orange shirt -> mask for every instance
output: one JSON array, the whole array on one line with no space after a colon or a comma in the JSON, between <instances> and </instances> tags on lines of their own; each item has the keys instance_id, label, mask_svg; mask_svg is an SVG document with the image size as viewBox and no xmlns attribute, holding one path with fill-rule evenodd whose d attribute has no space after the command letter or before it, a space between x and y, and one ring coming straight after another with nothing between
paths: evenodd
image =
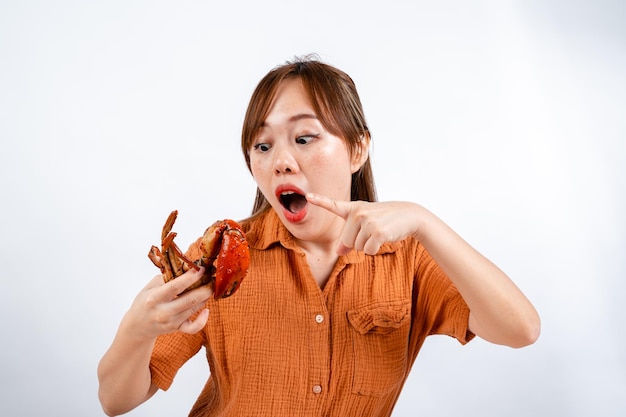
<instances>
[{"instance_id":1,"label":"orange shirt","mask_svg":"<svg viewBox=\"0 0 626 417\"><path fill-rule=\"evenodd\" d=\"M164 390L168 389L178 369L204 346L210 370L210 376L189 416L389 416L416 357L426 337L432 334L447 334L466 344L473 336L468 329L469 309L459 293L419 242L411 238L383 246L375 257L354 251L339 259L326 285L321 289L312 276L304 254L272 209L257 218L243 224L251 250L250 272L234 296L217 301L208 300L209 319L204 329L193 336L177 332L158 337L150 365L154 383ZM199 250L196 243L190 247L189 256L196 258Z\"/></svg>"}]
</instances>

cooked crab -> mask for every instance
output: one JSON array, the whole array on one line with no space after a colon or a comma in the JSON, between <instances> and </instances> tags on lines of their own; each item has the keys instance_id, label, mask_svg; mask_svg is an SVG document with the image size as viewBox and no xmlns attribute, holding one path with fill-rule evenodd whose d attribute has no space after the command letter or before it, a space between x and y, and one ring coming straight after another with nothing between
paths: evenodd
<instances>
[{"instance_id":1,"label":"cooked crab","mask_svg":"<svg viewBox=\"0 0 626 417\"><path fill-rule=\"evenodd\" d=\"M187 288L185 292L203 285L212 284L214 288L214 298L218 299L228 297L236 291L247 274L249 266L249 248L243 231L238 223L228 219L217 221L207 229L200 240L201 258L193 260L187 258L173 240L177 234L171 231L178 214L177 210L173 210L167 219L162 229L161 242L161 249L155 246L150 247L148 258L162 271L165 283L181 275L190 269L199 270L199 266L203 266L206 270L201 279Z\"/></svg>"}]
</instances>

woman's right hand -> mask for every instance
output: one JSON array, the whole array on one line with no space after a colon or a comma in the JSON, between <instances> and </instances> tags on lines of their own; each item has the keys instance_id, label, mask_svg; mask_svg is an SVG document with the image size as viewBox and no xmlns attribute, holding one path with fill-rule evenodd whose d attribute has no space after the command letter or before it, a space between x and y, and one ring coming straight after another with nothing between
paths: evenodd
<instances>
[{"instance_id":1,"label":"woman's right hand","mask_svg":"<svg viewBox=\"0 0 626 417\"><path fill-rule=\"evenodd\" d=\"M102 358L98 367L99 389L99 399L106 414L111 416L126 413L152 396L157 390L156 385L152 384L149 366L152 350L157 337L162 334L178 331L189 333L195 333L202 329L208 320L207 300L213 295L213 290L208 286L202 286L179 296L185 289L200 279L204 271L202 267L200 271L189 271L165 284L162 275L157 275L141 290L124 316L111 346Z\"/></svg>"},{"instance_id":2,"label":"woman's right hand","mask_svg":"<svg viewBox=\"0 0 626 417\"><path fill-rule=\"evenodd\" d=\"M205 307L207 301L213 294L212 288L207 285L202 286L179 296L186 288L199 280L204 272L204 267L198 271L190 270L177 278L165 283L161 274L156 276L139 292L121 323L128 333L139 339L151 340L162 334L179 331L191 334L200 331L207 322L209 313Z\"/></svg>"}]
</instances>

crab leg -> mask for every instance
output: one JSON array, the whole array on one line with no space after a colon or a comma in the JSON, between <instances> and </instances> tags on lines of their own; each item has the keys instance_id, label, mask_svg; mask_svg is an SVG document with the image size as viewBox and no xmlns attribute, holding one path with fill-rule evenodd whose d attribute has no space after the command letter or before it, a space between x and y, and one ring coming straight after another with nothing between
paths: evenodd
<instances>
[{"instance_id":1,"label":"crab leg","mask_svg":"<svg viewBox=\"0 0 626 417\"><path fill-rule=\"evenodd\" d=\"M175 210L170 213L162 229L161 241L164 242L167 237L170 233L174 223L175 223L178 214L178 210Z\"/></svg>"},{"instance_id":2,"label":"crab leg","mask_svg":"<svg viewBox=\"0 0 626 417\"><path fill-rule=\"evenodd\" d=\"M181 275L189 270L191 268L198 272L199 268L194 262L187 258L177 245L172 240L168 249L168 255L171 261L173 268L176 272L175 276Z\"/></svg>"},{"instance_id":3,"label":"crab leg","mask_svg":"<svg viewBox=\"0 0 626 417\"><path fill-rule=\"evenodd\" d=\"M172 279L181 275L184 273L183 268L183 263L177 255L175 248L176 245L174 244L173 239L176 235L175 233L170 233L167 237L164 246L164 252L169 265L172 272L172 277L169 279Z\"/></svg>"},{"instance_id":4,"label":"crab leg","mask_svg":"<svg viewBox=\"0 0 626 417\"><path fill-rule=\"evenodd\" d=\"M163 260L163 256L159 248L153 245L150 250L148 254L149 259L150 259L155 266L160 269L163 270L162 262Z\"/></svg>"}]
</instances>

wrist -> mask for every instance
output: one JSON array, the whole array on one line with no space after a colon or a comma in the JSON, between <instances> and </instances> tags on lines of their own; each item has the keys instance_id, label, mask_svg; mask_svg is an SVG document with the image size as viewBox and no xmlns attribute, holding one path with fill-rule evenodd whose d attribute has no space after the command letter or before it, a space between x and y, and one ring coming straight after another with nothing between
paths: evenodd
<instances>
[{"instance_id":1,"label":"wrist","mask_svg":"<svg viewBox=\"0 0 626 417\"><path fill-rule=\"evenodd\" d=\"M415 226L412 236L417 240L421 242L427 239L430 234L431 228L432 230L433 220L437 219L431 212L424 207L418 204L415 204L416 208L416 217L414 222Z\"/></svg>"},{"instance_id":2,"label":"wrist","mask_svg":"<svg viewBox=\"0 0 626 417\"><path fill-rule=\"evenodd\" d=\"M154 335L147 332L148 326L143 325L135 320L134 319L130 311L129 310L122 319L119 326L116 338L124 341L124 344L136 346L135 348L139 349L143 346L149 346L150 350L156 339L157 335Z\"/></svg>"}]
</instances>

